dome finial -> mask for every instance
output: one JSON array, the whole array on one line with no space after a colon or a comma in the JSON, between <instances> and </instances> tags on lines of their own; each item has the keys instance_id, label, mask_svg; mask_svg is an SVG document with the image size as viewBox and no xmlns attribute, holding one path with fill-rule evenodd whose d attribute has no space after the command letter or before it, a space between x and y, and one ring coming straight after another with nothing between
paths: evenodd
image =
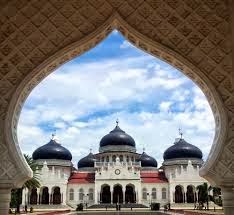
<instances>
[{"instance_id":1,"label":"dome finial","mask_svg":"<svg viewBox=\"0 0 234 215\"><path fill-rule=\"evenodd\" d=\"M182 140L183 138L183 133L181 128L178 129L180 137Z\"/></svg>"},{"instance_id":2,"label":"dome finial","mask_svg":"<svg viewBox=\"0 0 234 215\"><path fill-rule=\"evenodd\" d=\"M55 130L54 134L53 132L51 136L53 137L50 139L55 140L56 132Z\"/></svg>"},{"instance_id":3,"label":"dome finial","mask_svg":"<svg viewBox=\"0 0 234 215\"><path fill-rule=\"evenodd\" d=\"M117 117L116 121L116 125L117 127L119 123L119 119Z\"/></svg>"},{"instance_id":4,"label":"dome finial","mask_svg":"<svg viewBox=\"0 0 234 215\"><path fill-rule=\"evenodd\" d=\"M88 149L90 150L90 153L92 153L92 148Z\"/></svg>"},{"instance_id":5,"label":"dome finial","mask_svg":"<svg viewBox=\"0 0 234 215\"><path fill-rule=\"evenodd\" d=\"M145 145L143 145L143 154L145 151Z\"/></svg>"}]
</instances>

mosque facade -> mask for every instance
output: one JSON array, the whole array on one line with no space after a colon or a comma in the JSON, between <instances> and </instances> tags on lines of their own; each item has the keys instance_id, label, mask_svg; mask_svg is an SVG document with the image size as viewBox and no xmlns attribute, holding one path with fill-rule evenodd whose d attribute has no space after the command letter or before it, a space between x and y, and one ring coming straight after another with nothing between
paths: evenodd
<instances>
[{"instance_id":1,"label":"mosque facade","mask_svg":"<svg viewBox=\"0 0 234 215\"><path fill-rule=\"evenodd\" d=\"M64 147L53 138L46 144L40 147L34 151L32 156L35 161L41 168L38 170L41 186L40 188L34 188L30 190L24 189L22 205L67 205L75 208L77 204L82 203L88 206L103 204L130 203L148 206L152 203L156 202L162 205L180 203L184 204L199 201L199 194L196 187L207 181L199 176L199 170L203 163L201 150L195 146L187 142L181 137L176 139L173 145L166 150L163 155L164 160L162 165L159 169L156 159L144 152L140 154L136 152L136 144L134 139L119 127L117 121L116 127L101 139L99 147L99 152L95 154L91 152L86 156L79 160L77 165L77 169L73 167L71 152Z\"/></svg>"}]
</instances>

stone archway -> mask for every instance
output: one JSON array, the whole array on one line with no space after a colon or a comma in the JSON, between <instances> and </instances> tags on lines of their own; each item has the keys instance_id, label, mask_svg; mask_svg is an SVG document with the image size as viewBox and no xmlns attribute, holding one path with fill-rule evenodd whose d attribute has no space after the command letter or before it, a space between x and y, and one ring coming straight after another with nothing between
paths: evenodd
<instances>
[{"instance_id":1,"label":"stone archway","mask_svg":"<svg viewBox=\"0 0 234 215\"><path fill-rule=\"evenodd\" d=\"M23 157L19 148L16 133L18 118L25 99L34 87L44 78L62 64L92 48L108 35L114 28L118 29L131 43L143 50L170 63L192 79L202 89L210 104L214 114L216 125L216 131L213 145L209 157L199 173L211 182L222 186L229 197L234 195L232 191L234 174L233 165L234 160L233 155L234 140L233 129L234 122L233 109L234 96L233 92L234 84L231 47L232 42L231 37L231 14L234 9L234 2L227 0L193 2L180 0L174 1L133 1L129 0L123 1L100 0L94 4L92 1L31 1L27 3L20 3L16 0L1 2L0 17L0 95L0 155L1 167L0 178L2 203L6 209L9 201L9 192L12 187L21 186L24 181L33 175L32 174Z\"/></svg>"},{"instance_id":2,"label":"stone archway","mask_svg":"<svg viewBox=\"0 0 234 215\"><path fill-rule=\"evenodd\" d=\"M50 198L49 191L48 187L43 187L41 190L41 198L40 203L43 204L49 204L50 203L49 200Z\"/></svg>"},{"instance_id":3,"label":"stone archway","mask_svg":"<svg viewBox=\"0 0 234 215\"><path fill-rule=\"evenodd\" d=\"M187 203L194 203L196 201L195 194L195 187L191 185L188 185L187 188L186 195L186 199Z\"/></svg>"},{"instance_id":4,"label":"stone archway","mask_svg":"<svg viewBox=\"0 0 234 215\"><path fill-rule=\"evenodd\" d=\"M52 203L55 204L61 204L61 196L60 187L54 187L53 189L52 200L53 198Z\"/></svg>"},{"instance_id":5,"label":"stone archway","mask_svg":"<svg viewBox=\"0 0 234 215\"><path fill-rule=\"evenodd\" d=\"M30 203L29 201L30 205L38 204L37 203L38 199L37 188L33 188L31 189L30 198Z\"/></svg>"},{"instance_id":6,"label":"stone archway","mask_svg":"<svg viewBox=\"0 0 234 215\"><path fill-rule=\"evenodd\" d=\"M92 48L107 36L113 29L117 29L127 40L137 47L154 56L160 58L178 69L195 82L202 90L206 96L213 111L216 124L215 139L210 154L209 158L203 167L201 174L210 181L215 182L214 177L210 177L208 173L215 160L219 154L219 152L226 137L227 125L227 116L220 97L217 91L210 80L194 65L181 55L159 43L151 40L138 32L124 21L118 13L116 13L108 19L103 25L94 32L86 37L84 40L75 42L57 52L49 58L29 74L27 76L20 84L12 98L7 114L7 117L5 123L6 137L7 142L15 143L17 145L11 145L12 150L16 156L21 156L21 152L17 147L18 145L16 130L21 109L26 98L35 86L58 67L77 56L78 56ZM20 158L24 163L24 158Z\"/></svg>"},{"instance_id":7,"label":"stone archway","mask_svg":"<svg viewBox=\"0 0 234 215\"><path fill-rule=\"evenodd\" d=\"M123 197L124 193L123 195L123 190L122 186L118 184L119 185L115 185L113 188L113 203L123 203Z\"/></svg>"},{"instance_id":8,"label":"stone archway","mask_svg":"<svg viewBox=\"0 0 234 215\"><path fill-rule=\"evenodd\" d=\"M101 201L101 203L111 203L111 195L110 186L108 185L103 185L101 191L100 197Z\"/></svg>"},{"instance_id":9,"label":"stone archway","mask_svg":"<svg viewBox=\"0 0 234 215\"><path fill-rule=\"evenodd\" d=\"M125 194L124 193L125 197L125 202L123 203L136 203L136 197L135 186L131 184L127 184L129 185L126 185Z\"/></svg>"},{"instance_id":10,"label":"stone archway","mask_svg":"<svg viewBox=\"0 0 234 215\"><path fill-rule=\"evenodd\" d=\"M184 203L184 190L182 186L181 185L177 185L175 188L175 203Z\"/></svg>"}]
</instances>

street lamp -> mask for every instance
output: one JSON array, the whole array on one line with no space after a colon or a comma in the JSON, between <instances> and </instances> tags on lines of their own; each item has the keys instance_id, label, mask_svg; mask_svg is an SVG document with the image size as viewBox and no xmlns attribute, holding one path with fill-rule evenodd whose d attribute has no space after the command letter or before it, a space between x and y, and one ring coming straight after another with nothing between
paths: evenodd
<instances>
[{"instance_id":1,"label":"street lamp","mask_svg":"<svg viewBox=\"0 0 234 215\"><path fill-rule=\"evenodd\" d=\"M149 201L149 207L151 207L151 202L150 193L147 193L147 194Z\"/></svg>"}]
</instances>

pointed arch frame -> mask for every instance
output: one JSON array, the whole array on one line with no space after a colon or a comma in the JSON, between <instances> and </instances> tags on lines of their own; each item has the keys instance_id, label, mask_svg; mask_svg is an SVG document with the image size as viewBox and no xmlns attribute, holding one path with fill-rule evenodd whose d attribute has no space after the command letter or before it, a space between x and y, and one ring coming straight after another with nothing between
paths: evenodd
<instances>
[{"instance_id":1,"label":"pointed arch frame","mask_svg":"<svg viewBox=\"0 0 234 215\"><path fill-rule=\"evenodd\" d=\"M115 28L131 43L138 48L150 54L151 55L159 58L175 67L192 80L198 85L205 95L212 109L215 121L215 135L212 147L207 160L200 171L201 175L212 183L216 183L212 179L216 177L211 171L224 145L227 134L227 118L223 103L218 93L215 88L206 76L194 65L179 54L160 43L156 42L141 34L124 21L116 11L102 26L82 39L69 45L55 53L26 76L17 89L11 100L5 122L5 128L6 144L13 155L13 157L21 170L21 174L19 174L15 180L16 182L15 186L21 186L26 180L32 176L32 172L26 162L20 149L17 137L17 126L20 113L26 99L33 89L46 77L60 66L91 49L104 40Z\"/></svg>"}]
</instances>

